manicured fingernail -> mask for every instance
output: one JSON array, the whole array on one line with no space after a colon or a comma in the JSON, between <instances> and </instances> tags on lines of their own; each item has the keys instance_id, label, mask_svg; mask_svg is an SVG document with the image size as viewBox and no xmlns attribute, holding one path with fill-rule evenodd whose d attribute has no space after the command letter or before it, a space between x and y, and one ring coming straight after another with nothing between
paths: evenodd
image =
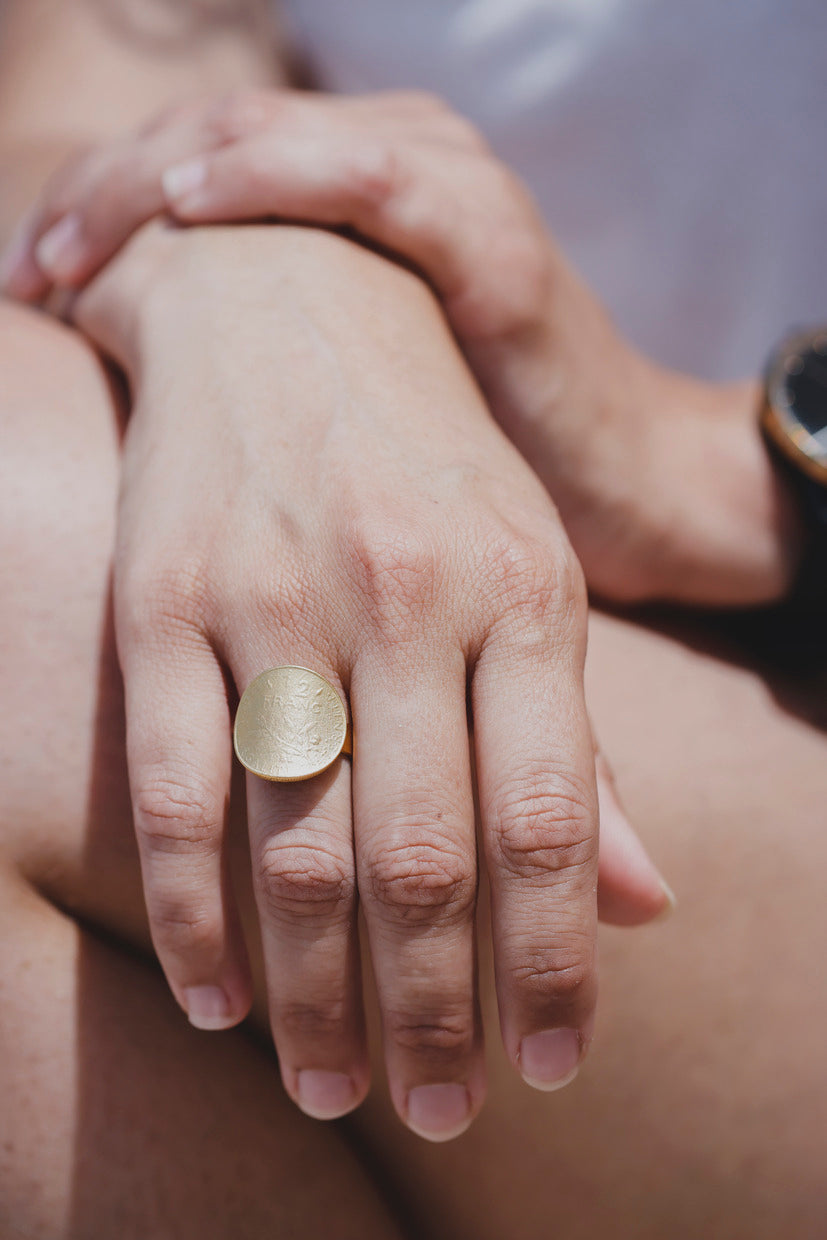
<instances>
[{"instance_id":1,"label":"manicured fingernail","mask_svg":"<svg viewBox=\"0 0 827 1240\"><path fill-rule=\"evenodd\" d=\"M162 176L162 187L166 197L173 200L182 198L200 188L206 180L207 168L205 161L198 159L175 165L165 171Z\"/></svg>"},{"instance_id":2,"label":"manicured fingernail","mask_svg":"<svg viewBox=\"0 0 827 1240\"><path fill-rule=\"evenodd\" d=\"M81 238L81 223L79 217L73 214L65 216L42 236L36 247L35 254L39 266L53 279L70 278L84 257L84 248Z\"/></svg>"},{"instance_id":3,"label":"manicured fingernail","mask_svg":"<svg viewBox=\"0 0 827 1240\"><path fill-rule=\"evenodd\" d=\"M209 1031L227 1029L238 1023L237 1017L232 1014L229 1000L226 994L221 988L212 986L187 987L183 992L184 1002L189 1021L196 1028Z\"/></svg>"},{"instance_id":4,"label":"manicured fingernail","mask_svg":"<svg viewBox=\"0 0 827 1240\"><path fill-rule=\"evenodd\" d=\"M434 1142L448 1141L460 1135L471 1123L471 1100L467 1089L461 1084L446 1083L425 1085L413 1088L408 1095L407 1106L407 1121L410 1128L421 1137Z\"/></svg>"},{"instance_id":5,"label":"manicured fingernail","mask_svg":"<svg viewBox=\"0 0 827 1240\"><path fill-rule=\"evenodd\" d=\"M322 1120L330 1120L338 1118L353 1109L357 1096L353 1080L347 1074L321 1070L308 1069L299 1071L297 1078L297 1103L303 1111L314 1118Z\"/></svg>"},{"instance_id":6,"label":"manicured fingernail","mask_svg":"<svg viewBox=\"0 0 827 1240\"><path fill-rule=\"evenodd\" d=\"M581 1041L576 1030L568 1028L558 1028L526 1036L522 1041L520 1049L520 1070L525 1081L537 1090L550 1091L562 1088L573 1080L577 1073L582 1055Z\"/></svg>"}]
</instances>

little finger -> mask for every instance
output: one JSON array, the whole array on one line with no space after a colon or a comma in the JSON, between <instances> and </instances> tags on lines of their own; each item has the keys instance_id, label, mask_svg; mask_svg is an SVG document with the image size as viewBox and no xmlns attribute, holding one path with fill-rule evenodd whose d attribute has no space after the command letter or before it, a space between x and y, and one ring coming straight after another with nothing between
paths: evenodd
<instances>
[{"instance_id":1,"label":"little finger","mask_svg":"<svg viewBox=\"0 0 827 1240\"><path fill-rule=\"evenodd\" d=\"M514 571L508 611L492 630L476 662L472 684L476 762L482 830L490 881L496 982L502 1031L507 1053L528 1083L545 1090L559 1088L574 1077L592 1035L597 984L596 961L598 822L592 740L585 708L582 679L585 650L585 593L560 569L547 571L546 585L539 567Z\"/></svg>"}]
</instances>

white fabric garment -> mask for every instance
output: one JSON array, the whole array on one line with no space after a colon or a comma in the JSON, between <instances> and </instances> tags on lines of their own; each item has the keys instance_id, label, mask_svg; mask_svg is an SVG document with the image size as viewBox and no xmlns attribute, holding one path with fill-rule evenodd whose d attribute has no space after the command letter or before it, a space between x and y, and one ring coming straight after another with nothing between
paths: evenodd
<instances>
[{"instance_id":1,"label":"white fabric garment","mask_svg":"<svg viewBox=\"0 0 827 1240\"><path fill-rule=\"evenodd\" d=\"M827 321L827 0L285 0L281 6L288 33L326 88L350 92L413 86L438 92L483 129L501 156L529 182L559 242L632 340L662 362L717 380L758 372L769 349L790 326Z\"/></svg>"}]
</instances>

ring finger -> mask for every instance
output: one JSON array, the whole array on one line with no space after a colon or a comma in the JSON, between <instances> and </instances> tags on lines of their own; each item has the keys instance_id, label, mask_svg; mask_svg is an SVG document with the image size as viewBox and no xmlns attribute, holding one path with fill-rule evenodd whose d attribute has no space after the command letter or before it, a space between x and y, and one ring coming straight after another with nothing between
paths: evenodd
<instances>
[{"instance_id":1,"label":"ring finger","mask_svg":"<svg viewBox=\"0 0 827 1240\"><path fill-rule=\"evenodd\" d=\"M338 758L329 769L307 781L275 784L248 774L248 811L254 884L259 915L271 1024L285 1088L303 1111L319 1119L333 1119L355 1108L366 1095L369 1083L355 914L355 885L350 798L350 762ZM297 661L321 674L342 694L336 674L311 655ZM236 671L239 688L246 686L265 666L248 666L246 659ZM270 655L270 667L298 660Z\"/></svg>"}]
</instances>

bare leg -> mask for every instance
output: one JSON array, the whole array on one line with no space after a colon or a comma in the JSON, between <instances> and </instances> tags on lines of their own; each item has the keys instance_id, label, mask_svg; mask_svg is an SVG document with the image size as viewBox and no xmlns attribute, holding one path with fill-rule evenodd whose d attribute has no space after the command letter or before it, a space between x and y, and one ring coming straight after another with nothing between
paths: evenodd
<instances>
[{"instance_id":1,"label":"bare leg","mask_svg":"<svg viewBox=\"0 0 827 1240\"><path fill-rule=\"evenodd\" d=\"M85 906L90 919L107 903L120 908L123 932L142 936L133 850L122 821L126 810L118 681L106 621L106 594L117 458L117 428L106 384L95 360L75 338L52 323L0 306L0 381L3 443L0 658L3 680L2 821L4 858L0 876L0 1235L115 1240L255 1240L266 1237L399 1237L379 1194L337 1131L304 1118L282 1094L273 1058L242 1033L217 1038L191 1030L170 998L157 969L58 910L37 888L80 902L81 880L101 894ZM131 876L119 887L108 880L121 873Z\"/></svg>"},{"instance_id":2,"label":"bare leg","mask_svg":"<svg viewBox=\"0 0 827 1240\"><path fill-rule=\"evenodd\" d=\"M633 1239L817 1240L824 1215L821 1142L827 1119L827 1085L821 1063L827 992L816 950L824 935L822 880L827 854L823 817L827 781L825 737L776 704L758 675L699 653L674 639L598 616L592 633L591 706L599 734L621 777L627 803L680 897L673 922L638 932L604 932L601 1025L592 1057L575 1086L553 1096L535 1094L517 1080L497 1049L489 961L483 963L484 1000L488 1009L492 1096L483 1116L466 1136L446 1147L428 1147L398 1125L379 1087L355 1121L424 1237ZM66 413L66 379L33 417L12 409L2 437L20 454L0 489L8 503L1 568L0 685L15 709L0 719L0 825L10 866L54 902L138 945L146 943L123 767L120 685L106 622L106 591L118 446L111 413L87 397ZM186 1078L190 1098L222 1075L229 1093L240 1061L273 1089L270 1063L250 1057L239 1034L215 1039L241 1048L224 1069L199 1062ZM96 1052L113 1064L138 1041L139 1018L126 1002L102 1024ZM192 1035L151 978L170 1037L136 1070L150 1076L162 1055L184 1063ZM292 1154L308 1125L280 1102L265 1109L278 1141ZM160 1157L176 1164L172 1184L188 1182L176 1115L172 1111ZM130 1204L152 1151L142 1148L115 1169ZM199 1152L210 1177L225 1175L227 1142L218 1138ZM87 1176L110 1174L110 1144L99 1142L86 1157ZM54 1017L54 1004L32 1004L18 978L13 991L44 1029ZM6 1175L18 1194L33 1163L14 1157ZM55 1160L40 1181L60 1197L61 1162ZM121 1077L111 1071L101 1096L116 1109ZM310 1190L300 1234L312 1236L317 1202ZM81 996L79 1012L107 1011L104 994ZM140 967L122 955L111 970L126 979ZM36 359L23 372L27 394L44 364ZM254 1100L248 1127L253 1145L262 1146ZM83 1107L75 1103L76 1149L82 1149ZM356 1170L352 1219L365 1207ZM178 1236L210 1235L176 1219ZM86 1218L73 1230L43 1234L88 1235ZM288 1181L306 1193L293 1163ZM201 1111L196 1136L209 1127ZM72 1076L61 1089L78 1092ZM49 1115L48 1093L38 1114Z\"/></svg>"},{"instance_id":3,"label":"bare leg","mask_svg":"<svg viewBox=\"0 0 827 1240\"><path fill-rule=\"evenodd\" d=\"M827 1121L827 1075L824 1052L827 1012L825 873L827 866L827 737L779 704L761 677L664 636L598 616L591 627L590 706L598 734L616 769L627 808L678 895L678 909L669 921L632 932L601 928L601 995L596 1042L578 1081L558 1094L539 1096L517 1082L499 1050L490 988L486 988L492 1092L481 1118L464 1137L440 1150L429 1149L389 1122L384 1107L371 1099L365 1119L401 1188L416 1185L407 1201L429 1237L539 1240L821 1240L827 1209L823 1152ZM774 683L784 702L794 697L793 686ZM824 682L809 689L824 700Z\"/></svg>"}]
</instances>

